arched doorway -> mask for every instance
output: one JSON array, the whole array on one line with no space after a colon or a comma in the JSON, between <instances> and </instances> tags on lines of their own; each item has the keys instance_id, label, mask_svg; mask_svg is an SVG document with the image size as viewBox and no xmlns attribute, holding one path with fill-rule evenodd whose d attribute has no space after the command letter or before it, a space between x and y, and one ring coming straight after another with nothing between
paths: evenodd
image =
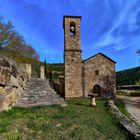
<instances>
[{"instance_id":1,"label":"arched doorway","mask_svg":"<svg viewBox=\"0 0 140 140\"><path fill-rule=\"evenodd\" d=\"M97 84L93 86L93 95L97 97L100 97L101 95L101 89L99 85Z\"/></svg>"}]
</instances>

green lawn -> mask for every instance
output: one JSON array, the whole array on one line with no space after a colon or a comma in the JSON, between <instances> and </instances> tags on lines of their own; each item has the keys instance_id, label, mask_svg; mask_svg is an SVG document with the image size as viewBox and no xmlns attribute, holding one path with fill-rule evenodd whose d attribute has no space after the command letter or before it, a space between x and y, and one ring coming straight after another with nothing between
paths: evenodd
<instances>
[{"instance_id":1,"label":"green lawn","mask_svg":"<svg viewBox=\"0 0 140 140\"><path fill-rule=\"evenodd\" d=\"M9 111L0 113L0 140L129 140L129 136L120 128L118 120L109 112L105 105L106 101L102 100L97 100L97 107L93 107L89 106L90 100L86 99L75 99L67 101L68 105L67 107L55 106L42 106L34 107L26 109L16 107Z\"/></svg>"},{"instance_id":2,"label":"green lawn","mask_svg":"<svg viewBox=\"0 0 140 140\"><path fill-rule=\"evenodd\" d=\"M123 101L119 99L118 98L115 102L115 104L119 110L121 112L128 117L131 118L131 116L127 111L125 105Z\"/></svg>"}]
</instances>

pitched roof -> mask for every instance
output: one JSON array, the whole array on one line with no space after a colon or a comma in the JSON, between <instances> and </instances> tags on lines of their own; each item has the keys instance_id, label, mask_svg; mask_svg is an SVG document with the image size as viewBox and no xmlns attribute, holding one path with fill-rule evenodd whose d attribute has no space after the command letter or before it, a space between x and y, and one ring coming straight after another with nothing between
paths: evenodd
<instances>
[{"instance_id":1,"label":"pitched roof","mask_svg":"<svg viewBox=\"0 0 140 140\"><path fill-rule=\"evenodd\" d=\"M84 60L83 62L87 61L95 57L100 54L101 55L103 56L114 63L118 63L116 62L104 54L102 53L97 53L97 54L90 57Z\"/></svg>"}]
</instances>

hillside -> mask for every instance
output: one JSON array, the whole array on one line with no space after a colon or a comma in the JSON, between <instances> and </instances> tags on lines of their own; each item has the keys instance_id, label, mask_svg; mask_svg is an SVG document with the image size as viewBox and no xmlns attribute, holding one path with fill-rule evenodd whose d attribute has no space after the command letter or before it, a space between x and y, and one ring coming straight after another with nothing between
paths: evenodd
<instances>
[{"instance_id":1,"label":"hillside","mask_svg":"<svg viewBox=\"0 0 140 140\"><path fill-rule=\"evenodd\" d=\"M60 73L64 73L64 64L62 63L53 63L52 66L52 70Z\"/></svg>"},{"instance_id":2,"label":"hillside","mask_svg":"<svg viewBox=\"0 0 140 140\"><path fill-rule=\"evenodd\" d=\"M136 68L129 69L117 72L116 75L117 81L117 85L121 86L122 85L134 85L139 83L140 85L140 82L138 82L140 79L140 67L136 67Z\"/></svg>"},{"instance_id":3,"label":"hillside","mask_svg":"<svg viewBox=\"0 0 140 140\"><path fill-rule=\"evenodd\" d=\"M25 56L21 53L19 51L11 50L7 48L0 48L0 55L2 55L14 60L17 62L26 63L38 62L40 61L32 57L27 57Z\"/></svg>"}]
</instances>

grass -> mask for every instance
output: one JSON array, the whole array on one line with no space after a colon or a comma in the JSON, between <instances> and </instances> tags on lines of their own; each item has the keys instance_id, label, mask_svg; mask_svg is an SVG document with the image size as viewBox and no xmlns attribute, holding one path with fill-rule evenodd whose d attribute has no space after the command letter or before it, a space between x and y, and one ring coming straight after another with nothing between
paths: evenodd
<instances>
[{"instance_id":1,"label":"grass","mask_svg":"<svg viewBox=\"0 0 140 140\"><path fill-rule=\"evenodd\" d=\"M115 104L118 108L120 111L121 112L125 115L130 118L131 115L127 112L125 105L123 101L119 99L116 99Z\"/></svg>"},{"instance_id":2,"label":"grass","mask_svg":"<svg viewBox=\"0 0 140 140\"><path fill-rule=\"evenodd\" d=\"M24 108L15 107L9 111L0 113L0 140L130 140L129 136L121 129L119 125L119 121L109 111L106 107L105 104L106 101L102 100L97 100L97 107L92 107L88 104L90 104L90 100L86 99L75 99L71 100L68 100L68 107L63 107L54 105L52 106L41 106L24 109Z\"/></svg>"},{"instance_id":3,"label":"grass","mask_svg":"<svg viewBox=\"0 0 140 140\"><path fill-rule=\"evenodd\" d=\"M115 104L119 110L121 112L125 115L134 123L139 126L140 125L136 122L134 117L130 114L128 112L123 101L119 99L118 98L115 102Z\"/></svg>"}]
</instances>

